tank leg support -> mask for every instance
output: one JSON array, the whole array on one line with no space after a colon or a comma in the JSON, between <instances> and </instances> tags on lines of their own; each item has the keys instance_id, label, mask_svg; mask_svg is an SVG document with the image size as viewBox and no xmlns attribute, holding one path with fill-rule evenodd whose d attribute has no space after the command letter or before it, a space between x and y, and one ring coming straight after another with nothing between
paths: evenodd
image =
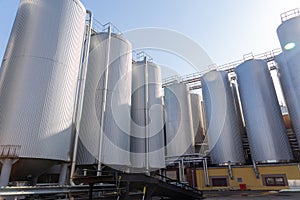
<instances>
[{"instance_id":1,"label":"tank leg support","mask_svg":"<svg viewBox=\"0 0 300 200\"><path fill-rule=\"evenodd\" d=\"M61 166L60 174L59 179L59 185L65 185L66 183L66 179L68 168L68 163L62 163Z\"/></svg>"},{"instance_id":2,"label":"tank leg support","mask_svg":"<svg viewBox=\"0 0 300 200\"><path fill-rule=\"evenodd\" d=\"M0 186L4 187L8 185L10 177L11 169L12 169L13 161L12 159L3 159L5 160L1 160L2 164L2 167L0 179Z\"/></svg>"}]
</instances>

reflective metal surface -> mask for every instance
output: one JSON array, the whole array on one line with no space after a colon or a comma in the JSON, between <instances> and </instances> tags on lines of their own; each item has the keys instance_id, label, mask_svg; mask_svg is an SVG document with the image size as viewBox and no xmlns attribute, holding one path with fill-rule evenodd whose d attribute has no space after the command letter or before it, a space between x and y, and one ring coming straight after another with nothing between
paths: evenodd
<instances>
[{"instance_id":1,"label":"reflective metal surface","mask_svg":"<svg viewBox=\"0 0 300 200\"><path fill-rule=\"evenodd\" d=\"M167 156L179 156L186 153L194 153L194 134L193 129L191 108L190 95L188 89L186 85L182 83L174 83L164 88L165 96L164 100L165 105L166 137L166 152Z\"/></svg>"},{"instance_id":2,"label":"reflective metal surface","mask_svg":"<svg viewBox=\"0 0 300 200\"><path fill-rule=\"evenodd\" d=\"M162 95L161 70L156 64L145 61L134 62L132 69L132 100L131 113L132 119L131 130L131 167L135 168L146 169L147 167L150 169L157 169L165 167L164 129L163 118ZM147 159L149 160L148 167L147 165ZM148 150L147 147L147 141L148 143Z\"/></svg>"},{"instance_id":3,"label":"reflective metal surface","mask_svg":"<svg viewBox=\"0 0 300 200\"><path fill-rule=\"evenodd\" d=\"M235 71L237 75L238 85L247 132L252 158L257 162L266 162L269 160L292 160L293 158L292 153L286 132L284 125L282 116L273 83L266 61L262 60L249 60L238 66Z\"/></svg>"},{"instance_id":4,"label":"reflective metal surface","mask_svg":"<svg viewBox=\"0 0 300 200\"><path fill-rule=\"evenodd\" d=\"M299 105L300 97L300 44L300 16L298 17L292 18L284 22L278 27L277 32L279 40L283 50L283 53L275 57L275 59L279 66L278 70L279 74L279 78L288 109L289 114L293 125L293 128L295 132L297 137L298 143L300 142L300 103ZM292 49L288 50L284 48L287 43L293 42L297 45Z\"/></svg>"},{"instance_id":5,"label":"reflective metal surface","mask_svg":"<svg viewBox=\"0 0 300 200\"><path fill-rule=\"evenodd\" d=\"M83 109L80 129L78 153L78 164L96 164L99 156L100 130L101 129L100 118L102 111L101 109L103 101L102 94L105 89L107 93L106 104L104 114L103 135L101 163L113 166L114 167L119 166L121 167L130 165L130 113L131 91L131 73L132 63L131 46L129 42L118 35L112 34L111 41L107 40L108 36L107 32L94 34L91 39L85 94L83 104ZM110 49L109 54L108 83L106 88L104 88L104 76L106 61L108 54L107 49Z\"/></svg>"},{"instance_id":6,"label":"reflective metal surface","mask_svg":"<svg viewBox=\"0 0 300 200\"><path fill-rule=\"evenodd\" d=\"M241 135L240 123L241 121L238 117L236 110L227 72L223 71L211 71L202 76L201 80L203 97L205 110L206 124L207 130L208 142L212 163L217 164L225 164L229 162L233 164L236 163L244 163L245 161L243 154Z\"/></svg>"},{"instance_id":7,"label":"reflective metal surface","mask_svg":"<svg viewBox=\"0 0 300 200\"><path fill-rule=\"evenodd\" d=\"M44 159L69 161L70 157L72 132L72 121L77 84L78 73L81 62L81 53L85 26L86 10L78 0L67 0L63 1L59 0L21 0L20 4L7 47L1 66L0 85L0 145L15 145L20 146L19 155L20 158ZM44 170L48 165L46 161L36 169L31 162L27 160L17 162L13 167L13 173L19 174L15 176L27 176L27 172L33 176Z\"/></svg>"}]
</instances>

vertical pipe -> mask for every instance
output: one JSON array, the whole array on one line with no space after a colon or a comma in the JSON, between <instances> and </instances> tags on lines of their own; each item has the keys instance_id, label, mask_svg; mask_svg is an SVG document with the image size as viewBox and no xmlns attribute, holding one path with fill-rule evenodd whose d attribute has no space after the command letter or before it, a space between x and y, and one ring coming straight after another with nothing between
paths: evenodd
<instances>
[{"instance_id":1,"label":"vertical pipe","mask_svg":"<svg viewBox=\"0 0 300 200\"><path fill-rule=\"evenodd\" d=\"M148 96L149 89L148 86L148 67L148 63L146 55L144 58L145 68L145 103L145 126L146 124L145 131L145 144L146 150L145 148L146 169L146 173L148 176L150 172L149 161L149 128L148 124L149 120L148 111L149 107L148 102L149 101Z\"/></svg>"},{"instance_id":2,"label":"vertical pipe","mask_svg":"<svg viewBox=\"0 0 300 200\"><path fill-rule=\"evenodd\" d=\"M108 79L110 60L110 55L111 37L111 27L109 24L108 29L107 47L106 62L104 74L104 78L103 76L104 82L102 98L101 112L100 119L100 133L99 142L98 157L97 172L97 176L100 176L101 174L101 170L102 160L101 162L102 156L103 137L104 131L104 116L106 107L107 95L108 83Z\"/></svg>"},{"instance_id":3,"label":"vertical pipe","mask_svg":"<svg viewBox=\"0 0 300 200\"><path fill-rule=\"evenodd\" d=\"M68 163L62 163L61 166L59 178L59 185L65 185L66 183L66 179L68 168Z\"/></svg>"},{"instance_id":4,"label":"vertical pipe","mask_svg":"<svg viewBox=\"0 0 300 200\"><path fill-rule=\"evenodd\" d=\"M75 132L74 145L72 158L71 165L70 178L70 182L73 186L74 185L73 178L75 170L76 161L78 144L80 123L81 119L82 105L84 94L85 83L86 75L88 60L90 42L92 23L93 19L93 15L91 11L87 10L86 11L86 12L89 16L89 22L87 27L86 34L84 52L82 58L82 63L80 67L80 68L77 93L74 116L75 120Z\"/></svg>"},{"instance_id":5,"label":"vertical pipe","mask_svg":"<svg viewBox=\"0 0 300 200\"><path fill-rule=\"evenodd\" d=\"M4 159L2 162L2 167L0 179L0 186L3 187L7 186L9 182L10 175L13 162L13 160L11 159Z\"/></svg>"}]
</instances>

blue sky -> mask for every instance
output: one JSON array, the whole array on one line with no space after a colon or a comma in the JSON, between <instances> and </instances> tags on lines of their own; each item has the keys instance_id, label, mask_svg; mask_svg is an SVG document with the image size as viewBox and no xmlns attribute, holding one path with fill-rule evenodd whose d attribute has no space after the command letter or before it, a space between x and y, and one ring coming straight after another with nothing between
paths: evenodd
<instances>
[{"instance_id":1,"label":"blue sky","mask_svg":"<svg viewBox=\"0 0 300 200\"><path fill-rule=\"evenodd\" d=\"M280 15L281 13L294 8L300 8L300 0L253 0L243 1L239 0L215 1L193 0L157 0L145 1L129 0L125 1L117 0L81 0L86 8L92 10L96 19L103 23L111 22L124 32L138 28L155 27L165 29L172 30L190 38L203 48L212 60L213 63L220 65L240 59L247 53L259 54L279 47L279 44L276 33L276 29L281 22ZM2 59L6 46L18 6L20 0L0 0L0 57ZM149 52L157 63L168 66L181 74L188 74L196 71L184 61L176 56L164 52L150 51Z\"/></svg>"}]
</instances>

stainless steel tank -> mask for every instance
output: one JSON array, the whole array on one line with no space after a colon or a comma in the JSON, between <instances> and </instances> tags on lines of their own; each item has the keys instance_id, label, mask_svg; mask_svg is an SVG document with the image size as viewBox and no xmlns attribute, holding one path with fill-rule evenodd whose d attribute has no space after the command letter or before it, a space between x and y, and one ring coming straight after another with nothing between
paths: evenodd
<instances>
[{"instance_id":1,"label":"stainless steel tank","mask_svg":"<svg viewBox=\"0 0 300 200\"><path fill-rule=\"evenodd\" d=\"M253 161L264 163L265 162L271 162L288 161L293 159L292 153L286 132L284 125L282 116L273 83L266 61L262 60L248 60L238 66L235 70L237 78L240 96L246 128L248 138Z\"/></svg>"},{"instance_id":2,"label":"stainless steel tank","mask_svg":"<svg viewBox=\"0 0 300 200\"><path fill-rule=\"evenodd\" d=\"M298 143L300 143L300 103L299 105L300 97L300 78L299 80L300 72L300 16L298 16L285 21L278 27L277 32L283 52L283 53L277 56L275 60L279 65L278 71L279 73L279 79L281 83L283 92L286 102L295 133L297 137Z\"/></svg>"},{"instance_id":3,"label":"stainless steel tank","mask_svg":"<svg viewBox=\"0 0 300 200\"><path fill-rule=\"evenodd\" d=\"M77 158L77 164L82 165L96 164L100 160L101 164L105 164L114 167L119 167L118 169L123 170L130 165L130 122L131 82L132 56L131 52L132 48L130 43L121 36L113 33L111 35L107 32L92 34L89 55L89 60L88 64L82 115L79 136L79 142ZM105 82L105 77L107 65L108 65L107 85ZM103 102L105 105L105 110L102 110ZM101 121L102 115L104 117L102 126ZM106 98L102 95L106 93ZM103 127L103 133L100 131Z\"/></svg>"},{"instance_id":4,"label":"stainless steel tank","mask_svg":"<svg viewBox=\"0 0 300 200\"><path fill-rule=\"evenodd\" d=\"M235 108L234 101L230 85L228 78L228 73L224 71L217 71L213 70L205 74L201 78L202 90L204 103L206 122L208 141L209 149L211 158L213 164L225 164L229 163L229 162L233 164L244 163L245 161L243 154L242 144L240 131L240 118L239 120Z\"/></svg>"},{"instance_id":5,"label":"stainless steel tank","mask_svg":"<svg viewBox=\"0 0 300 200\"><path fill-rule=\"evenodd\" d=\"M201 102L200 95L191 93L190 95L191 105L192 116L193 126L195 145L203 143L204 137L205 137L204 135L203 118L202 107Z\"/></svg>"},{"instance_id":6,"label":"stainless steel tank","mask_svg":"<svg viewBox=\"0 0 300 200\"><path fill-rule=\"evenodd\" d=\"M151 62L145 61L133 62L132 73L132 95L131 114L132 118L131 127L131 166L135 172L140 170L144 171L165 168L165 158L164 135L163 106L162 108L162 94L161 71L159 66Z\"/></svg>"},{"instance_id":7,"label":"stainless steel tank","mask_svg":"<svg viewBox=\"0 0 300 200\"><path fill-rule=\"evenodd\" d=\"M165 107L165 111L166 141L166 152L167 156L180 156L186 154L194 153L194 134L193 129L191 108L190 95L187 86L183 83L174 83L167 86L164 90L165 95L164 98Z\"/></svg>"},{"instance_id":8,"label":"stainless steel tank","mask_svg":"<svg viewBox=\"0 0 300 200\"><path fill-rule=\"evenodd\" d=\"M70 161L73 128L72 121L79 69L81 62L81 53L84 35L86 11L79 0L21 0L6 50L1 66L0 85L0 147L5 153L4 158L9 151L18 150L17 161L13 166L11 180L37 176L55 162L64 161Z\"/></svg>"}]
</instances>

